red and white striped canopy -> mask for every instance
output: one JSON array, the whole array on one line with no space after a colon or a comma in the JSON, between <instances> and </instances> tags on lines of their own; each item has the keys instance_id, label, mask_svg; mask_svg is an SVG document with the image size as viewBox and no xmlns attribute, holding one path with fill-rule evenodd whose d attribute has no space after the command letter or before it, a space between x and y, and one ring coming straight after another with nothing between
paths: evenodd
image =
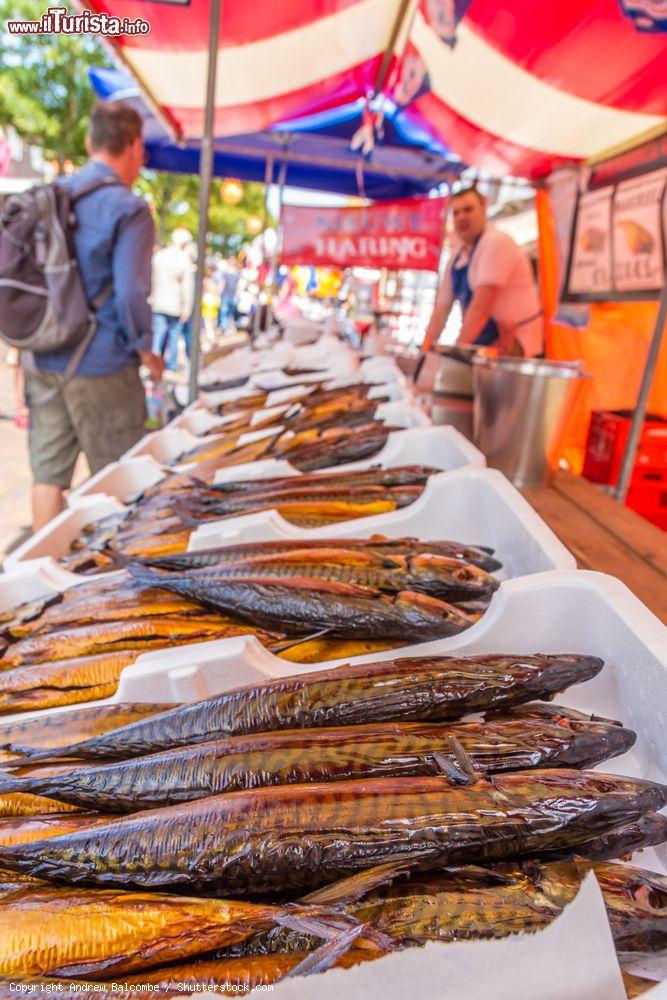
<instances>
[{"instance_id":1,"label":"red and white striped canopy","mask_svg":"<svg viewBox=\"0 0 667 1000\"><path fill-rule=\"evenodd\" d=\"M653 9L667 6L664 0L479 0L223 0L214 133L223 136L258 131L273 123L350 102L373 91L399 15L403 16L404 34L399 34L388 84L392 93L464 160L494 174L541 175L563 162L585 161L667 127L667 34L647 32ZM152 24L149 35L122 35L116 42L127 64L184 138L198 138L203 130L210 1L85 0L89 8L129 19L144 18ZM448 44L455 12L466 9L458 28L456 45Z\"/></svg>"},{"instance_id":2,"label":"red and white striped canopy","mask_svg":"<svg viewBox=\"0 0 667 1000\"><path fill-rule=\"evenodd\" d=\"M457 30L457 43L453 48L438 36L438 12L449 5L445 0L423 0L414 18L402 73L412 77L413 90L419 85L420 70L427 72L422 84L429 87L411 105L462 159L494 174L541 175L564 162L588 160L640 139L646 134L667 127L667 33L641 31L624 9L632 7L638 17L644 12L643 27L650 27L650 16L660 8L667 19L666 0L516 0L473 0Z\"/></svg>"},{"instance_id":3,"label":"red and white striped canopy","mask_svg":"<svg viewBox=\"0 0 667 1000\"><path fill-rule=\"evenodd\" d=\"M216 93L215 136L226 136L260 131L275 122L352 101L373 91L385 50L388 46L402 0L223 0ZM185 6L177 2L147 2L143 0L93 0L86 5L91 9L128 19L143 18L152 24L149 35L124 35L116 41L126 63L165 112L181 136L193 138L202 134L208 52L210 0L193 0Z\"/></svg>"}]
</instances>

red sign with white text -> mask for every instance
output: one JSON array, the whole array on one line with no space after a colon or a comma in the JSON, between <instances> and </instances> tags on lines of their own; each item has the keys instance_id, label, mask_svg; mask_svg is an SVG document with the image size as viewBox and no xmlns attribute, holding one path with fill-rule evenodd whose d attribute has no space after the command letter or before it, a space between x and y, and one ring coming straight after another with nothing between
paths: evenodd
<instances>
[{"instance_id":1,"label":"red sign with white text","mask_svg":"<svg viewBox=\"0 0 667 1000\"><path fill-rule=\"evenodd\" d=\"M282 216L282 263L346 267L385 267L391 269L420 269L437 271L442 238L446 198L410 199L377 203L364 207L336 208L313 208L284 206Z\"/></svg>"}]
</instances>

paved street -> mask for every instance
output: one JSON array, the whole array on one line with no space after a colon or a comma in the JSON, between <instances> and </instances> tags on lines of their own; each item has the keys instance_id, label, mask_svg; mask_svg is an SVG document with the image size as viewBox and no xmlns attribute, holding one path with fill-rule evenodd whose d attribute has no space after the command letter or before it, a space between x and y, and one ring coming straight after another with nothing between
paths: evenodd
<instances>
[{"instance_id":1,"label":"paved street","mask_svg":"<svg viewBox=\"0 0 667 1000\"><path fill-rule=\"evenodd\" d=\"M0 346L0 432L2 436L0 490L0 559L29 536L30 528L30 492L31 478L28 459L27 430L17 427L14 421L16 406L14 385L15 369L6 363L6 348ZM80 483L87 474L87 467L84 459L80 459L75 472L75 483Z\"/></svg>"}]
</instances>

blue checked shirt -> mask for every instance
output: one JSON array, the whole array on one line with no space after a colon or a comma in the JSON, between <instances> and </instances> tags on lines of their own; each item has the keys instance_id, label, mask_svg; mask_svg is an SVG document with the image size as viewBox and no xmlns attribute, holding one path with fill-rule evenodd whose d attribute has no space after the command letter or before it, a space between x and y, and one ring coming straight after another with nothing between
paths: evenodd
<instances>
[{"instance_id":1,"label":"blue checked shirt","mask_svg":"<svg viewBox=\"0 0 667 1000\"><path fill-rule=\"evenodd\" d=\"M154 225L146 202L121 183L92 193L76 205L75 251L88 300L92 300L112 282L112 291L96 313L98 328L76 375L97 376L115 373L126 367L138 365L138 351L149 351L151 344L151 310L148 302L151 286L151 263L154 240ZM64 373L73 348L63 350L37 354L34 361L39 368ZM115 174L106 164L91 161L65 182L74 190L94 177Z\"/></svg>"}]
</instances>

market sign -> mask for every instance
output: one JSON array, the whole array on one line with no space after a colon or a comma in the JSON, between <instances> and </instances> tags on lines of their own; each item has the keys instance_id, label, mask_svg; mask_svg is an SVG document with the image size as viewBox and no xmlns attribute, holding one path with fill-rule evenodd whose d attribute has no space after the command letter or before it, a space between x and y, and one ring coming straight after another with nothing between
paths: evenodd
<instances>
[{"instance_id":1,"label":"market sign","mask_svg":"<svg viewBox=\"0 0 667 1000\"><path fill-rule=\"evenodd\" d=\"M369 206L345 208L310 208L285 206L282 215L282 248L281 259L284 264L333 265L343 268L356 266L373 268L438 270L446 203L446 198L429 199L407 199L389 202L379 202Z\"/></svg>"},{"instance_id":2,"label":"market sign","mask_svg":"<svg viewBox=\"0 0 667 1000\"><path fill-rule=\"evenodd\" d=\"M667 169L661 169L587 192L579 196L568 268L566 300L574 301L631 300L656 299L665 284L665 248L667 236Z\"/></svg>"}]
</instances>

